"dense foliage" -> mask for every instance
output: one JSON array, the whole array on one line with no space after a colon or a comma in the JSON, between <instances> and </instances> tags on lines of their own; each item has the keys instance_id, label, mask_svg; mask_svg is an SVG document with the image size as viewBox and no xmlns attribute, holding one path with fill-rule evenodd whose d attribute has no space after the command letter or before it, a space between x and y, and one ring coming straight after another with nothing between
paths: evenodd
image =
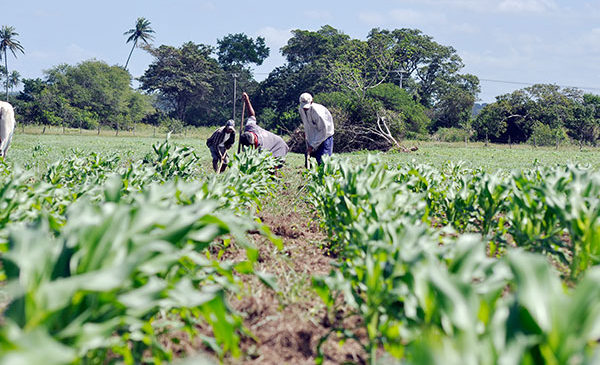
<instances>
[{"instance_id":1,"label":"dense foliage","mask_svg":"<svg viewBox=\"0 0 600 365\"><path fill-rule=\"evenodd\" d=\"M335 115L341 134L337 136L336 144L348 150L365 149L386 149L395 145L394 139L425 137L428 131L443 127L458 127L468 124L479 85L476 76L459 74L463 64L453 48L438 44L430 37L415 29L372 30L365 41L353 39L331 26L325 26L317 31L296 30L281 51L287 60L287 64L273 71L266 80L261 83L257 104L262 118L268 127L282 131L292 131L299 125L296 111L298 95L308 90L327 106L337 109ZM388 127L393 138L385 137ZM396 81L400 84L394 88Z\"/></svg>"},{"instance_id":2,"label":"dense foliage","mask_svg":"<svg viewBox=\"0 0 600 365\"><path fill-rule=\"evenodd\" d=\"M145 43L141 46L155 58L139 79L140 89L154 98L144 97L130 89L131 78L125 70L96 61L87 61L76 66L60 65L48 71L44 80L23 80L25 90L19 97L19 122L95 128L104 125L120 130L142 120L146 123L167 125L172 131L187 125L217 125L232 117L235 83L237 96L244 90L250 94L262 125L276 133L285 134L293 132L301 124L297 110L299 94L309 91L334 112L339 133L336 144L348 150L365 149L388 149L404 138L421 138L440 127L461 127L468 124L471 109L479 88L476 76L460 74L463 64L453 47L441 45L417 29L372 30L365 40L354 39L329 25L316 31L296 30L281 51L288 63L271 72L265 80L259 83L254 80L250 66L262 64L270 51L262 37L253 39L242 33L228 35L217 41L218 47L188 42L178 47L167 45L155 46ZM153 31L148 20L139 17L136 27L125 33L136 48L138 38L145 42L152 39ZM150 99L156 111L146 105Z\"/></svg>"},{"instance_id":3,"label":"dense foliage","mask_svg":"<svg viewBox=\"0 0 600 365\"><path fill-rule=\"evenodd\" d=\"M19 123L32 124L57 125L65 127L93 129L103 125L111 127L118 131L121 129L132 128L135 123L139 122L154 109L151 104L150 97L135 90L130 86L131 80L129 73L119 66L110 66L103 62L90 59L75 66L65 65L60 65L46 71L44 79L29 79L23 80L24 88L15 103L18 110L16 116Z\"/></svg>"},{"instance_id":4,"label":"dense foliage","mask_svg":"<svg viewBox=\"0 0 600 365\"><path fill-rule=\"evenodd\" d=\"M487 105L482 109L473 122L472 126L479 139L487 139L500 142L523 142L528 141L533 144L542 145L553 145L567 139L565 134L581 143L590 143L595 145L600 135L600 97L589 94L583 94L580 90L569 88L564 88L554 85L539 84L496 97L496 102Z\"/></svg>"},{"instance_id":5,"label":"dense foliage","mask_svg":"<svg viewBox=\"0 0 600 365\"><path fill-rule=\"evenodd\" d=\"M312 283L330 310L331 331L328 335L356 341L364 347L372 364L378 363L382 347L390 355L407 364L466 364L595 363L600 355L598 347L600 306L595 298L600 291L598 264L600 238L600 177L597 172L573 166L500 175L448 165L440 171L425 165L390 167L372 159L356 166L334 158L310 173L309 200L315 207L330 238L329 249L340 258L329 276L315 276ZM565 288L555 268L562 269L563 278L570 278L573 288ZM319 350L321 362L325 355Z\"/></svg>"}]
</instances>

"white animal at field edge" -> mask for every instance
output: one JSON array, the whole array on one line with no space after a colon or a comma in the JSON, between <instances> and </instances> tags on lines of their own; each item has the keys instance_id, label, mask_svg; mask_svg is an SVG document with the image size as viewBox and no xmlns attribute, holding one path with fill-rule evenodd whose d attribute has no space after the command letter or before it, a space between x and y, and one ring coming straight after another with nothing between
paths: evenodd
<instances>
[{"instance_id":1,"label":"white animal at field edge","mask_svg":"<svg viewBox=\"0 0 600 365\"><path fill-rule=\"evenodd\" d=\"M12 105L7 102L0 101L0 156L6 157L7 151L11 142L16 122L15 123L14 110Z\"/></svg>"}]
</instances>

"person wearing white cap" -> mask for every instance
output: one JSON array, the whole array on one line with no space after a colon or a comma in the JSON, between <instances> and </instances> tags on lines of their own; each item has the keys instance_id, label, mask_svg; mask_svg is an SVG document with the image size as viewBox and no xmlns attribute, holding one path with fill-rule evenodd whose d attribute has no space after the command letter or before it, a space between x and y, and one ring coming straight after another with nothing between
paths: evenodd
<instances>
[{"instance_id":1,"label":"person wearing white cap","mask_svg":"<svg viewBox=\"0 0 600 365\"><path fill-rule=\"evenodd\" d=\"M331 156L333 149L334 124L332 116L328 109L323 105L313 102L313 96L306 92L300 95L299 103L300 101L299 112L304 126L305 138L307 145L307 152L310 156L315 157L318 163L322 164L322 156L326 154Z\"/></svg>"},{"instance_id":2,"label":"person wearing white cap","mask_svg":"<svg viewBox=\"0 0 600 365\"><path fill-rule=\"evenodd\" d=\"M223 172L226 168L229 161L227 151L235 142L235 134L234 121L230 119L226 123L225 125L217 129L208 139L206 143L210 150L212 157L213 169L218 172Z\"/></svg>"}]
</instances>

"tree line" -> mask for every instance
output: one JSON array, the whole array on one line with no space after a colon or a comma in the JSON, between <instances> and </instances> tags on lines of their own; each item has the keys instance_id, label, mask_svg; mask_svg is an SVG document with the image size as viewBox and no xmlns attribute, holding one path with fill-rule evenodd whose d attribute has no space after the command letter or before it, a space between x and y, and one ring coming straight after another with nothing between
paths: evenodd
<instances>
[{"instance_id":1,"label":"tree line","mask_svg":"<svg viewBox=\"0 0 600 365\"><path fill-rule=\"evenodd\" d=\"M571 89L566 90L552 85L537 85L498 97L496 102L486 106L473 118L472 110L480 89L477 76L460 72L465 66L454 48L437 43L433 38L417 29L372 29L364 40L354 39L327 24L316 31L294 30L290 39L280 50L286 61L284 65L276 68L261 83L255 80L252 70L253 65L259 65L271 54L262 37L251 38L242 33L229 35L217 40L217 47L188 41L180 46L152 45L154 31L146 19L138 18L135 27L123 33L132 44L125 66L110 66L99 60L88 60L75 65L59 65L45 71L43 78L22 80L23 90L15 98L19 122L85 128L111 127L116 131L134 128L137 123L165 125L172 129L188 126L219 125L233 116L234 92L246 91L251 95L261 124L278 133L291 135L292 148L302 148L297 96L304 92L311 92L317 102L327 105L334 115L337 145L343 150L370 149L387 149L401 146L402 139L428 138L431 134L453 130L481 140L525 142L533 137L543 144L548 134L593 143L598 139L597 97ZM132 77L126 69L135 48L141 48L153 56L153 61L138 79L139 89L132 88ZM8 68L3 77L8 90ZM6 62L6 48L0 48ZM11 28L13 45L16 33Z\"/></svg>"},{"instance_id":2,"label":"tree line","mask_svg":"<svg viewBox=\"0 0 600 365\"><path fill-rule=\"evenodd\" d=\"M496 97L496 101L483 107L472 122L471 128L475 132L478 139L504 143L519 143L526 142L536 145L552 145L562 143L570 139L582 145L587 144L596 145L600 134L600 96L592 94L584 94L581 90L574 88L566 88L549 84L538 84Z\"/></svg>"}]
</instances>

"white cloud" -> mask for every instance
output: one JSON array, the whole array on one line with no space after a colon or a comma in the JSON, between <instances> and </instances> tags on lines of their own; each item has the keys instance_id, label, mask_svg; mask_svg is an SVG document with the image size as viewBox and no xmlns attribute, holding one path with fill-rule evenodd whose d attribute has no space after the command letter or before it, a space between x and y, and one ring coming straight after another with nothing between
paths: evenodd
<instances>
[{"instance_id":1,"label":"white cloud","mask_svg":"<svg viewBox=\"0 0 600 365\"><path fill-rule=\"evenodd\" d=\"M213 11L217 9L217 7L213 2L209 1L205 1L205 2L200 3L200 6L205 10L209 11Z\"/></svg>"},{"instance_id":2,"label":"white cloud","mask_svg":"<svg viewBox=\"0 0 600 365\"><path fill-rule=\"evenodd\" d=\"M488 70L483 73L481 72L475 72L479 77L488 78L493 78L497 72L504 72L507 70L518 70L523 69L525 65L530 65L531 60L526 56L514 51L500 54L496 52L487 51L483 52L462 52L462 58L468 69L481 70Z\"/></svg>"},{"instance_id":3,"label":"white cloud","mask_svg":"<svg viewBox=\"0 0 600 365\"><path fill-rule=\"evenodd\" d=\"M429 12L425 13L416 11L409 9L395 9L390 11L390 17L393 21L398 22L402 24L415 25L429 24L431 23L438 24L446 22L446 17L444 14L433 12Z\"/></svg>"},{"instance_id":4,"label":"white cloud","mask_svg":"<svg viewBox=\"0 0 600 365\"><path fill-rule=\"evenodd\" d=\"M497 6L498 10L503 12L520 13L544 13L550 11L557 10L557 5L551 0L502 0Z\"/></svg>"},{"instance_id":5,"label":"white cloud","mask_svg":"<svg viewBox=\"0 0 600 365\"><path fill-rule=\"evenodd\" d=\"M425 24L444 24L447 20L445 15L441 13L431 12L425 13L411 9L392 9L385 14L376 12L363 12L359 14L359 20L364 23L370 26L379 26L392 25L400 27L409 26L421 26Z\"/></svg>"},{"instance_id":6,"label":"white cloud","mask_svg":"<svg viewBox=\"0 0 600 365\"><path fill-rule=\"evenodd\" d=\"M379 26L385 23L386 21L386 17L379 13L375 12L362 12L358 14L358 16L359 20L363 23L369 26Z\"/></svg>"},{"instance_id":7,"label":"white cloud","mask_svg":"<svg viewBox=\"0 0 600 365\"><path fill-rule=\"evenodd\" d=\"M86 49L76 44L70 44L66 49L65 54L68 62L78 63L79 62L91 59L92 58L97 58L97 55L92 51Z\"/></svg>"},{"instance_id":8,"label":"white cloud","mask_svg":"<svg viewBox=\"0 0 600 365\"><path fill-rule=\"evenodd\" d=\"M254 73L256 80L261 81L265 79L269 73L276 67L283 65L285 63L285 59L279 52L280 48L287 44L288 40L292 37L291 29L279 29L268 26L258 30L255 35L264 37L266 45L270 48L270 55L263 64L254 68Z\"/></svg>"},{"instance_id":9,"label":"white cloud","mask_svg":"<svg viewBox=\"0 0 600 365\"><path fill-rule=\"evenodd\" d=\"M593 53L595 54L600 53L600 28L594 28L587 32L577 41L575 43L582 51L585 50L589 53Z\"/></svg>"},{"instance_id":10,"label":"white cloud","mask_svg":"<svg viewBox=\"0 0 600 365\"><path fill-rule=\"evenodd\" d=\"M29 52L28 51L27 56L33 58L42 60L49 59L55 55L52 54L44 51L38 50L34 50L36 51Z\"/></svg>"},{"instance_id":11,"label":"white cloud","mask_svg":"<svg viewBox=\"0 0 600 365\"><path fill-rule=\"evenodd\" d=\"M330 12L321 10L309 10L304 12L304 15L308 18L321 21L330 20L332 17Z\"/></svg>"},{"instance_id":12,"label":"white cloud","mask_svg":"<svg viewBox=\"0 0 600 365\"><path fill-rule=\"evenodd\" d=\"M286 44L291 37L292 36L291 29L279 29L272 27L268 26L260 29L256 32L257 35L264 37L267 45L272 49L272 54L274 49L277 50Z\"/></svg>"},{"instance_id":13,"label":"white cloud","mask_svg":"<svg viewBox=\"0 0 600 365\"><path fill-rule=\"evenodd\" d=\"M508 13L543 13L553 11L559 8L554 0L413 0L414 3L422 4L426 4L437 7L456 8L474 12L493 13L503 12Z\"/></svg>"},{"instance_id":14,"label":"white cloud","mask_svg":"<svg viewBox=\"0 0 600 365\"><path fill-rule=\"evenodd\" d=\"M469 23L461 23L459 24L453 24L451 27L452 31L456 33L469 34L476 34L480 32L480 31L479 27Z\"/></svg>"},{"instance_id":15,"label":"white cloud","mask_svg":"<svg viewBox=\"0 0 600 365\"><path fill-rule=\"evenodd\" d=\"M59 16L60 13L53 11L47 10L49 9L36 8L33 12L32 16L33 15L35 17L46 18L50 18Z\"/></svg>"}]
</instances>

